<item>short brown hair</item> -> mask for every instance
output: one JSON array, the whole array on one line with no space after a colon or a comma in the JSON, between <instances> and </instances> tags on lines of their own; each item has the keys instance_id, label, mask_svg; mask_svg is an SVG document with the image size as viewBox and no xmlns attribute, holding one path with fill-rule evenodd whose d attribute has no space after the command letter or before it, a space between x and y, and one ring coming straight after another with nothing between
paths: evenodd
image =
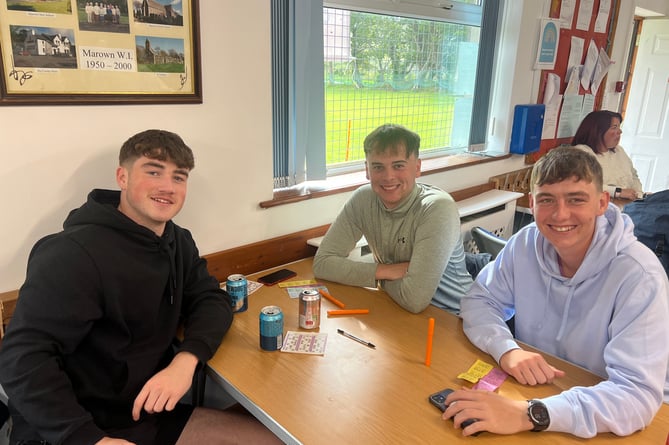
<instances>
[{"instance_id":1,"label":"short brown hair","mask_svg":"<svg viewBox=\"0 0 669 445\"><path fill-rule=\"evenodd\" d=\"M532 192L535 186L558 183L570 178L574 178L579 181L593 182L600 193L603 189L603 174L601 166L594 154L569 146L562 146L553 149L539 159L535 164L532 170L530 188Z\"/></svg>"},{"instance_id":2,"label":"short brown hair","mask_svg":"<svg viewBox=\"0 0 669 445\"><path fill-rule=\"evenodd\" d=\"M129 162L131 163L142 156L163 161L172 161L180 168L186 168L191 171L194 167L194 158L192 150L185 144L181 137L174 133L164 130L150 129L136 134L128 139L122 146L119 155L119 164L123 165Z\"/></svg>"},{"instance_id":3,"label":"short brown hair","mask_svg":"<svg viewBox=\"0 0 669 445\"><path fill-rule=\"evenodd\" d=\"M366 157L372 152L383 152L389 149L393 150L397 152L402 143L406 150L406 156L408 159L412 153L417 159L419 155L420 136L416 133L400 125L392 124L385 124L378 127L366 136L363 144Z\"/></svg>"}]
</instances>

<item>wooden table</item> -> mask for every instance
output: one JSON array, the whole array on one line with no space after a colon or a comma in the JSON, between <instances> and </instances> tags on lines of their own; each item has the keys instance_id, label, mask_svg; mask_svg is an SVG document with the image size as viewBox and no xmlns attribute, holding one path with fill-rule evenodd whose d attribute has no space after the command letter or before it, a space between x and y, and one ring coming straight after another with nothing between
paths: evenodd
<instances>
[{"instance_id":1,"label":"wooden table","mask_svg":"<svg viewBox=\"0 0 669 445\"><path fill-rule=\"evenodd\" d=\"M208 374L284 441L291 444L443 444L447 443L506 444L557 444L586 442L571 435L548 432L500 436L488 433L466 438L448 421L443 421L439 411L427 402L428 395L447 387L456 388L471 384L456 378L478 359L494 364L493 359L476 348L465 338L459 318L432 306L420 314L412 314L400 308L382 291L351 287L323 281L332 295L351 308L369 308L370 314L327 318L326 310L337 309L329 300L322 299L322 318L319 331L329 334L324 356L262 351L259 347L259 314L262 306L279 305L284 313L284 331L298 331L298 302L279 286L265 287L250 295L248 311L236 314L233 325L209 365ZM591 385L600 380L594 374L550 356L550 362L568 373L554 384L534 387L522 386L509 377L499 389L500 394L519 399L546 397L576 385ZM669 405L664 404L649 428L623 439L606 433L589 440L588 444L618 443L663 445L669 431ZM431 367L424 365L429 317L436 319ZM304 280L313 278L311 258L285 266L299 273L297 279ZM377 349L371 349L336 333L338 328L374 343Z\"/></svg>"}]
</instances>

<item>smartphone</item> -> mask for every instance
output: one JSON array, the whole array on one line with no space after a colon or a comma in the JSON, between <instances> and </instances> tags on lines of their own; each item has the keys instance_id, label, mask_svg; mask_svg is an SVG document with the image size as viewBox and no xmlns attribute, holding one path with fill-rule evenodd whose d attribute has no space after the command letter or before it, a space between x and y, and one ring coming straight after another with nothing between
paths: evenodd
<instances>
[{"instance_id":1,"label":"smartphone","mask_svg":"<svg viewBox=\"0 0 669 445\"><path fill-rule=\"evenodd\" d=\"M431 394L428 398L430 403L436 407L442 412L446 411L446 407L445 401L448 395L454 391L448 388L440 391L436 393ZM467 419L461 423L461 428L465 428L478 420L474 419ZM481 433L479 432L473 434L474 436L478 436Z\"/></svg>"},{"instance_id":2,"label":"smartphone","mask_svg":"<svg viewBox=\"0 0 669 445\"><path fill-rule=\"evenodd\" d=\"M258 279L258 283L259 282L265 285L270 286L285 280L296 276L297 274L295 272L288 269L281 269L274 272L263 276Z\"/></svg>"},{"instance_id":3,"label":"smartphone","mask_svg":"<svg viewBox=\"0 0 669 445\"><path fill-rule=\"evenodd\" d=\"M446 389L430 395L428 399L430 403L436 407L443 413L446 409L445 400L448 395L454 391L451 389Z\"/></svg>"}]
</instances>

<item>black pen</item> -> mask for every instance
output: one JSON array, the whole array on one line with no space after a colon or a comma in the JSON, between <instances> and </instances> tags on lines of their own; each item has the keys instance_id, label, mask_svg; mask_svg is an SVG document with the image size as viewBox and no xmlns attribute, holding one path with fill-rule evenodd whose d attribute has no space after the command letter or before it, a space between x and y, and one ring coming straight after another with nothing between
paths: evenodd
<instances>
[{"instance_id":1,"label":"black pen","mask_svg":"<svg viewBox=\"0 0 669 445\"><path fill-rule=\"evenodd\" d=\"M375 345L370 342L367 341L348 333L341 329L337 329L337 332L342 335L353 340L371 348L375 348Z\"/></svg>"}]
</instances>

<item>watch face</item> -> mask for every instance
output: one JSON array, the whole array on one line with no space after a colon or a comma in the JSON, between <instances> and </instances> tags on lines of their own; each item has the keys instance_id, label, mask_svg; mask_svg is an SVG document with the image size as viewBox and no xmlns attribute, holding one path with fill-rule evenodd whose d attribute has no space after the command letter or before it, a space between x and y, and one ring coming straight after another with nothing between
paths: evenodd
<instances>
[{"instance_id":1,"label":"watch face","mask_svg":"<svg viewBox=\"0 0 669 445\"><path fill-rule=\"evenodd\" d=\"M536 401L531 401L528 410L529 415L532 422L536 428L547 427L550 422L550 418L546 406L542 402Z\"/></svg>"}]
</instances>

